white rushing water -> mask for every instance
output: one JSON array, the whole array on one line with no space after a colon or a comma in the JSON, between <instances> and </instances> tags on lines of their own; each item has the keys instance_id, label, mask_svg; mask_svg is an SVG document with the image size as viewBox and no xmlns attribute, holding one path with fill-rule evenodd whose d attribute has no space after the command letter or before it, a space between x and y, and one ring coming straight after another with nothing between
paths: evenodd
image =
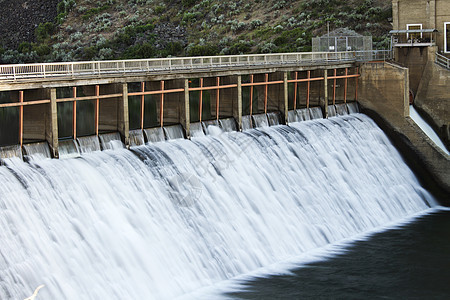
<instances>
[{"instance_id":1,"label":"white rushing water","mask_svg":"<svg viewBox=\"0 0 450 300\"><path fill-rule=\"evenodd\" d=\"M37 299L170 299L192 293L197 290L359 234L427 209L433 202L382 131L365 115L358 114L334 118L295 123L290 127L283 125L217 135L196 137L192 141L181 139L133 148L90 153L75 159L24 162L12 158L0 170L0 299L22 299L30 296L38 285L44 284Z\"/></svg>"},{"instance_id":2,"label":"white rushing water","mask_svg":"<svg viewBox=\"0 0 450 300\"><path fill-rule=\"evenodd\" d=\"M410 117L433 142L436 145L440 148L448 155L450 155L450 153L446 148L443 142L432 128L419 114L415 109L413 105L409 105L410 111Z\"/></svg>"}]
</instances>

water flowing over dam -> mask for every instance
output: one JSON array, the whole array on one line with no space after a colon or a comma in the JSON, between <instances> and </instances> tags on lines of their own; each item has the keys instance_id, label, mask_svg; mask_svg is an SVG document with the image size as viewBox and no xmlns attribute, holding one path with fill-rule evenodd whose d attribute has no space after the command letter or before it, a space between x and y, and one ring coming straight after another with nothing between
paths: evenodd
<instances>
[{"instance_id":1,"label":"water flowing over dam","mask_svg":"<svg viewBox=\"0 0 450 300\"><path fill-rule=\"evenodd\" d=\"M26 163L18 159L6 160L6 166L0 166L0 299L22 299L31 295L37 286L44 284L38 299L167 299L178 297L234 277L356 235L425 210L434 204L432 197L425 191L381 129L363 113L336 117L220 134L215 130L209 130L212 135L194 137L190 140L178 139L125 149L107 150L83 154L80 158L32 160Z\"/></svg>"}]
</instances>

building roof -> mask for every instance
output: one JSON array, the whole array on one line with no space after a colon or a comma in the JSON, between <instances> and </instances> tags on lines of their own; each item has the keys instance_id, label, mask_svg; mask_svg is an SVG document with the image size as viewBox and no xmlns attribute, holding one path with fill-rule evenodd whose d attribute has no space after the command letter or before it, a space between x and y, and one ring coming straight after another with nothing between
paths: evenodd
<instances>
[{"instance_id":1,"label":"building roof","mask_svg":"<svg viewBox=\"0 0 450 300\"><path fill-rule=\"evenodd\" d=\"M362 37L362 35L350 29L346 28L339 28L329 32L329 35L327 34L322 35L322 37L328 37L326 36L332 37L336 37L345 36L350 37L348 36L355 37Z\"/></svg>"},{"instance_id":2,"label":"building roof","mask_svg":"<svg viewBox=\"0 0 450 300\"><path fill-rule=\"evenodd\" d=\"M392 34L396 34L411 33L431 33L438 32L438 30L436 29L413 29L409 30L392 30L388 33Z\"/></svg>"}]
</instances>

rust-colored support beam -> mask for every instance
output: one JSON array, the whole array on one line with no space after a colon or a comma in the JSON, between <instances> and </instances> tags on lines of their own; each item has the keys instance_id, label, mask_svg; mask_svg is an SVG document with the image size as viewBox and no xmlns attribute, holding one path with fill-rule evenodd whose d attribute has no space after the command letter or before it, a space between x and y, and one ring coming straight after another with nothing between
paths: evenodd
<instances>
[{"instance_id":1,"label":"rust-colored support beam","mask_svg":"<svg viewBox=\"0 0 450 300\"><path fill-rule=\"evenodd\" d=\"M253 105L253 91L254 85L253 87L254 79L254 75L252 75L254 74L250 75L250 84L251 82L250 91L250 116L252 115ZM251 118L250 119L251 121Z\"/></svg>"},{"instance_id":2,"label":"rust-colored support beam","mask_svg":"<svg viewBox=\"0 0 450 300\"><path fill-rule=\"evenodd\" d=\"M163 127L164 121L164 93L161 93L160 98L160 127ZM163 79L160 83L160 88L162 92L164 89L165 83Z\"/></svg>"},{"instance_id":3,"label":"rust-colored support beam","mask_svg":"<svg viewBox=\"0 0 450 300\"><path fill-rule=\"evenodd\" d=\"M21 102L8 103L0 104L0 108L11 107L19 107L33 105L50 103L52 101L47 99L47 100L28 101L27 102L19 103Z\"/></svg>"},{"instance_id":4,"label":"rust-colored support beam","mask_svg":"<svg viewBox=\"0 0 450 300\"><path fill-rule=\"evenodd\" d=\"M310 71L307 71L307 96L306 107L309 108L310 94Z\"/></svg>"},{"instance_id":5,"label":"rust-colored support beam","mask_svg":"<svg viewBox=\"0 0 450 300\"><path fill-rule=\"evenodd\" d=\"M294 91L294 108L292 109L296 110L297 108L297 95L298 81L297 83L298 77L298 72L295 72L295 76Z\"/></svg>"},{"instance_id":6,"label":"rust-colored support beam","mask_svg":"<svg viewBox=\"0 0 450 300\"><path fill-rule=\"evenodd\" d=\"M219 106L220 96L219 92L220 94L220 90L218 87L216 90L216 120L219 120ZM217 77L216 80L216 86L219 87L220 85L220 77Z\"/></svg>"},{"instance_id":7,"label":"rust-colored support beam","mask_svg":"<svg viewBox=\"0 0 450 300\"><path fill-rule=\"evenodd\" d=\"M69 102L78 101L76 102L90 100L102 99L106 99L113 98L122 97L123 95L122 93L118 93L116 94L101 95L95 96L97 95L91 96L79 97L75 98L71 97L72 98L63 98L57 99L56 103L65 102ZM31 103L30 101L30 104L43 104L40 102L45 101L50 102L50 100L43 100L39 101L34 101Z\"/></svg>"},{"instance_id":8,"label":"rust-colored support beam","mask_svg":"<svg viewBox=\"0 0 450 300\"><path fill-rule=\"evenodd\" d=\"M332 100L333 105L335 105L336 93L336 83L337 69L334 69L334 73L333 86L333 102Z\"/></svg>"},{"instance_id":9,"label":"rust-colored support beam","mask_svg":"<svg viewBox=\"0 0 450 300\"><path fill-rule=\"evenodd\" d=\"M264 95L264 112L265 114L267 113L267 109L268 93L268 73L265 74L265 78Z\"/></svg>"},{"instance_id":10,"label":"rust-colored support beam","mask_svg":"<svg viewBox=\"0 0 450 300\"><path fill-rule=\"evenodd\" d=\"M75 87L73 87L73 99L75 99L73 102L73 121L73 139L76 139L77 135L77 99L76 101L77 95L77 88Z\"/></svg>"},{"instance_id":11,"label":"rust-colored support beam","mask_svg":"<svg viewBox=\"0 0 450 300\"><path fill-rule=\"evenodd\" d=\"M144 127L144 115L145 95L143 94L145 91L145 82L141 82L141 98L140 109L141 107L140 114L140 126L142 130Z\"/></svg>"},{"instance_id":12,"label":"rust-colored support beam","mask_svg":"<svg viewBox=\"0 0 450 300\"><path fill-rule=\"evenodd\" d=\"M242 85L243 87L252 86L261 86L278 84L282 84L285 82L280 80L281 81L272 81L268 82L264 81L263 82L247 83L243 83ZM288 82L294 82L294 80L292 80ZM301 81L300 79L299 81Z\"/></svg>"},{"instance_id":13,"label":"rust-colored support beam","mask_svg":"<svg viewBox=\"0 0 450 300\"><path fill-rule=\"evenodd\" d=\"M20 145L22 148L23 142L23 105L20 106L19 121L19 139ZM19 102L22 104L24 101L24 91L19 91Z\"/></svg>"},{"instance_id":14,"label":"rust-colored support beam","mask_svg":"<svg viewBox=\"0 0 450 300\"><path fill-rule=\"evenodd\" d=\"M96 85L95 88L95 95L97 96L95 106L95 132L98 137L99 127L99 104L100 98L97 97L100 95L99 89L99 85Z\"/></svg>"},{"instance_id":15,"label":"rust-colored support beam","mask_svg":"<svg viewBox=\"0 0 450 300\"><path fill-rule=\"evenodd\" d=\"M202 122L202 109L203 87L203 78L200 78L200 86L201 90L200 88L199 103L199 122Z\"/></svg>"},{"instance_id":16,"label":"rust-colored support beam","mask_svg":"<svg viewBox=\"0 0 450 300\"><path fill-rule=\"evenodd\" d=\"M348 68L345 68L345 76L346 76L344 80L345 80L344 85L344 103L348 102L346 101L347 99L347 92L348 76L347 78L348 74Z\"/></svg>"}]
</instances>

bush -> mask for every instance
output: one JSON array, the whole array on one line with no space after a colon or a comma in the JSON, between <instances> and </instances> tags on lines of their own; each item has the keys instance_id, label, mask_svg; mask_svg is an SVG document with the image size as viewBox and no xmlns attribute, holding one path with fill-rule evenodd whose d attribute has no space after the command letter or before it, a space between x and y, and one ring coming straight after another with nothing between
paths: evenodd
<instances>
[{"instance_id":1,"label":"bush","mask_svg":"<svg viewBox=\"0 0 450 300\"><path fill-rule=\"evenodd\" d=\"M46 44L41 44L38 46L34 47L34 49L38 55L42 57L43 56L49 55L51 52L51 48Z\"/></svg>"},{"instance_id":2,"label":"bush","mask_svg":"<svg viewBox=\"0 0 450 300\"><path fill-rule=\"evenodd\" d=\"M38 26L35 30L35 35L37 40L39 41L43 41L46 39L55 32L55 26L54 24L50 22L45 22L47 23L42 23L38 25Z\"/></svg>"},{"instance_id":3,"label":"bush","mask_svg":"<svg viewBox=\"0 0 450 300\"><path fill-rule=\"evenodd\" d=\"M191 7L199 2L198 0L183 0L181 1L183 6L186 7Z\"/></svg>"},{"instance_id":4,"label":"bush","mask_svg":"<svg viewBox=\"0 0 450 300\"><path fill-rule=\"evenodd\" d=\"M204 44L206 45L190 45L187 50L187 55L190 56L213 56L218 54L219 53L218 48L216 45L208 44Z\"/></svg>"}]
</instances>

